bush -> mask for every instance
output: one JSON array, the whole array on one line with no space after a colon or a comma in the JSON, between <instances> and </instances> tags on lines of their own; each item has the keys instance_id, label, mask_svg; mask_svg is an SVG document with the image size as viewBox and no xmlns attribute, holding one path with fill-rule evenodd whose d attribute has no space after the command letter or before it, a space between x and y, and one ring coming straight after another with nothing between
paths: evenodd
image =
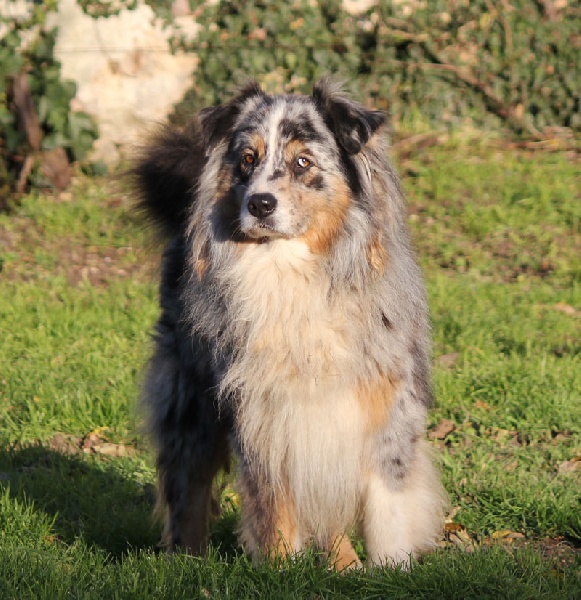
<instances>
[{"instance_id":1,"label":"bush","mask_svg":"<svg viewBox=\"0 0 581 600\"><path fill-rule=\"evenodd\" d=\"M340 0L244 1L230 0L214 3L189 0L202 27L196 40L188 42L176 35L172 46L197 53L200 60L193 87L176 110L175 121L205 106L220 103L244 78L255 77L267 91L281 93L309 93L314 80L328 73L357 87L353 90L361 101L389 112L396 128L435 128L469 125L533 139L562 137L575 146L581 129L581 88L578 83L578 70L581 60L581 8L571 1L505 0L419 0L397 1L381 0L361 15L346 13ZM74 83L61 81L59 62L53 56L55 34L38 28L57 0L35 6L31 17L21 22L0 18L7 27L0 41L0 193L11 188L32 150L65 149L69 160L82 160L96 136L96 126L87 114L70 111L70 101L75 93ZM36 149L19 121L13 99L14 80L25 72L41 132L41 147ZM136 6L136 0L78 0L84 11L94 17L105 17ZM146 0L165 24L172 22L171 3L160 0ZM43 183L42 170L37 168L29 178L35 183ZM32 34L33 42L23 46L23 36Z\"/></svg>"},{"instance_id":2,"label":"bush","mask_svg":"<svg viewBox=\"0 0 581 600\"><path fill-rule=\"evenodd\" d=\"M360 99L389 111L396 124L412 121L431 127L452 126L468 122L477 127L503 129L519 136L541 138L581 131L580 87L577 80L581 54L581 10L565 3L538 2L534 0L513 0L509 3L486 0L446 0L397 2L381 1L360 16L347 13L339 0L277 2L228 0L207 8L199 20L203 25L201 32L189 49L198 53L200 61L195 84L177 112L187 112L221 101L232 85L245 77L256 77L268 90L280 92L310 91L313 80L324 74L331 73L348 82L355 82Z\"/></svg>"},{"instance_id":3,"label":"bush","mask_svg":"<svg viewBox=\"0 0 581 600\"><path fill-rule=\"evenodd\" d=\"M4 198L16 187L23 188L28 181L37 185L60 184L59 175L55 170L67 168L70 161L83 160L97 136L96 124L87 113L70 111L70 103L76 92L75 82L61 80L60 63L55 59L53 51L57 30L47 31L42 28L46 14L55 5L52 1L39 6L35 6L30 17L21 20L4 17L0 18L5 30L0 42L0 190ZM39 160L30 161L33 156Z\"/></svg>"}]
</instances>

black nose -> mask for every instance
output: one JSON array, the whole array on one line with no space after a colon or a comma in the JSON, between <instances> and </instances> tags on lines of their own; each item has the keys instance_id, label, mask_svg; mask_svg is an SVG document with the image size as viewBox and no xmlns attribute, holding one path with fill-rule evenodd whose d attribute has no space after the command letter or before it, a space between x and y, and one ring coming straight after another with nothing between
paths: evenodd
<instances>
[{"instance_id":1,"label":"black nose","mask_svg":"<svg viewBox=\"0 0 581 600\"><path fill-rule=\"evenodd\" d=\"M248 199L247 204L248 210L252 216L262 219L273 213L277 205L277 201L274 195L267 193L257 193L251 195Z\"/></svg>"}]
</instances>

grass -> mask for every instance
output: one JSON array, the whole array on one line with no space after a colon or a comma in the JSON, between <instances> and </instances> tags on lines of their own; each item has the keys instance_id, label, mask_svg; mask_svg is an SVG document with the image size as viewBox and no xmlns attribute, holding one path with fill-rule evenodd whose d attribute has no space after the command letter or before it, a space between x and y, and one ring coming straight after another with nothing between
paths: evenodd
<instances>
[{"instance_id":1,"label":"grass","mask_svg":"<svg viewBox=\"0 0 581 600\"><path fill-rule=\"evenodd\" d=\"M205 561L183 556L167 557L158 552L159 526L150 519L154 495L151 453L141 435L134 407L141 373L150 348L149 333L157 315L155 254L148 250L148 238L132 218L127 199L108 182L79 178L70 192L55 196L31 194L9 215L0 215L0 366L0 598L8 598L458 598L581 598L581 335L581 209L579 157L563 153L531 154L469 140L452 140L399 155L410 202L410 222L428 283L433 322L436 407L431 415L429 437L439 451L452 509L443 546L407 573L381 568L342 576L327 571L313 554L282 565L251 565L235 542L236 498L228 481L222 495L223 513L216 524L211 555Z\"/></svg>"}]
</instances>

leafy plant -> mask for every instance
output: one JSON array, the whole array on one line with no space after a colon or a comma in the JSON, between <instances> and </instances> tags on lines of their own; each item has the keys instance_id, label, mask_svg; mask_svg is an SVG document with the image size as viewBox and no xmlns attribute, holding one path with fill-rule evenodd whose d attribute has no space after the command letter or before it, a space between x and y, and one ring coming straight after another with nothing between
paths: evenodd
<instances>
[{"instance_id":1,"label":"leafy plant","mask_svg":"<svg viewBox=\"0 0 581 600\"><path fill-rule=\"evenodd\" d=\"M64 149L69 160L83 160L97 136L97 128L92 118L87 113L70 111L70 103L76 92L75 82L62 80L59 62L53 57L57 30L46 31L43 27L47 11L55 8L55 2L48 2L41 6L35 6L30 17L20 20L3 16L0 21L5 27L5 32L0 41L0 173L3 197L14 187L15 181L29 156L35 151L41 153L57 149ZM15 98L15 81L23 77L30 102L26 107L26 118L33 119L34 136L23 124L24 111ZM29 173L35 183L48 183L37 168Z\"/></svg>"},{"instance_id":2,"label":"leafy plant","mask_svg":"<svg viewBox=\"0 0 581 600\"><path fill-rule=\"evenodd\" d=\"M573 1L541 2L534 0L435 0L431 2L401 2L379 1L358 16L345 11L341 0L245 1L224 0L213 4L189 0L201 27L196 39L188 41L177 32L170 41L173 48L194 52L200 57L194 85L175 111L175 121L206 106L221 102L243 79L255 78L271 93L309 93L314 80L327 73L356 86L355 92L363 102L389 111L396 129L428 129L469 125L535 140L557 139L576 148L581 130L581 89L577 83L581 61L581 10ZM0 42L0 192L10 189L31 148L18 122L10 95L15 76L26 71L42 132L42 150L65 148L70 160L83 160L98 132L88 114L70 111L70 101L75 93L74 82L63 82L53 49L56 32L40 30L47 12L56 6L56 0L35 6L30 17L21 21L0 17L6 28ZM136 0L79 0L84 12L96 18L106 18L137 6ZM146 0L165 25L172 23L171 4L162 0ZM34 41L23 44L31 35Z\"/></svg>"},{"instance_id":3,"label":"leafy plant","mask_svg":"<svg viewBox=\"0 0 581 600\"><path fill-rule=\"evenodd\" d=\"M266 90L272 93L309 92L313 81L325 74L332 73L347 81L354 79L360 68L361 52L357 19L344 11L340 0L333 0L315 3L304 0L276 3L254 0L243 3L227 0L206 8L200 20L205 24L195 41L187 48L196 52L201 60L195 76L195 85L185 98L177 113L198 109L222 101L226 92L249 77L256 78Z\"/></svg>"},{"instance_id":4,"label":"leafy plant","mask_svg":"<svg viewBox=\"0 0 581 600\"><path fill-rule=\"evenodd\" d=\"M508 2L441 0L430 2L378 2L361 15L347 14L339 0L278 2L255 0L243 3L227 0L207 7L199 19L204 26L196 39L187 48L196 52L200 59L194 86L177 112L188 112L221 101L231 86L246 77L255 77L270 91L285 92L308 91L314 79L328 73L348 82L356 82L358 95L364 101L389 111L396 124L418 122L428 128L469 124L483 128L501 129L514 135L538 139L557 137L569 139L581 131L581 91L577 83L581 61L581 11L568 2L552 3L523 0Z\"/></svg>"}]
</instances>

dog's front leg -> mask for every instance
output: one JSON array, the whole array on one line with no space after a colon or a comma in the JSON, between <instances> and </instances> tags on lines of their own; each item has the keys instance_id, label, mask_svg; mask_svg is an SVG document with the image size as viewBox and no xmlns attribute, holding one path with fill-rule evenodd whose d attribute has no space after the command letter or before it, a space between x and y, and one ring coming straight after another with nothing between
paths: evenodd
<instances>
[{"instance_id":1,"label":"dog's front leg","mask_svg":"<svg viewBox=\"0 0 581 600\"><path fill-rule=\"evenodd\" d=\"M158 496L158 505L165 513L164 543L170 552L180 549L195 555L202 555L206 552L209 534L209 518L211 505L213 480L220 467L227 467L228 455L226 436L224 431L216 424L211 435L207 429L203 433L193 427L190 431L174 431L171 435L166 431L165 443L160 444L157 462L159 483Z\"/></svg>"},{"instance_id":2,"label":"dog's front leg","mask_svg":"<svg viewBox=\"0 0 581 600\"><path fill-rule=\"evenodd\" d=\"M176 479L182 479L175 471L160 478L160 487L161 503L167 503L165 528L163 538L168 551L173 552L179 549L195 555L203 555L206 551L208 540L208 521L210 509L212 482L208 479L195 481L184 477L181 482Z\"/></svg>"},{"instance_id":3,"label":"dog's front leg","mask_svg":"<svg viewBox=\"0 0 581 600\"><path fill-rule=\"evenodd\" d=\"M182 339L177 334L178 326L167 318L159 320L156 352L150 366L144 388L144 403L149 412L150 431L157 450L158 494L157 513L165 515L163 542L169 551L183 550L196 555L205 553L209 534L209 517L213 479L220 468L227 468L229 463L229 449L228 436L230 422L226 414L219 414L214 396L210 392L212 381L204 372L204 358L208 353L199 340L190 340L184 332Z\"/></svg>"},{"instance_id":4,"label":"dog's front leg","mask_svg":"<svg viewBox=\"0 0 581 600\"><path fill-rule=\"evenodd\" d=\"M241 511L240 534L241 541L247 551L256 559L292 556L303 549L303 542L298 522L294 503L288 489L283 485L275 485L264 475L256 472L241 458L238 482L242 501Z\"/></svg>"},{"instance_id":5,"label":"dog's front leg","mask_svg":"<svg viewBox=\"0 0 581 600\"><path fill-rule=\"evenodd\" d=\"M432 462L427 445L420 439L412 444L413 448L409 463L396 475L377 470L369 475L366 484L364 503L363 525L369 564L399 566L409 568L411 558L434 548L442 533L443 521L443 512L446 502L446 496L440 483L438 473ZM397 466L397 459L393 459Z\"/></svg>"}]
</instances>

